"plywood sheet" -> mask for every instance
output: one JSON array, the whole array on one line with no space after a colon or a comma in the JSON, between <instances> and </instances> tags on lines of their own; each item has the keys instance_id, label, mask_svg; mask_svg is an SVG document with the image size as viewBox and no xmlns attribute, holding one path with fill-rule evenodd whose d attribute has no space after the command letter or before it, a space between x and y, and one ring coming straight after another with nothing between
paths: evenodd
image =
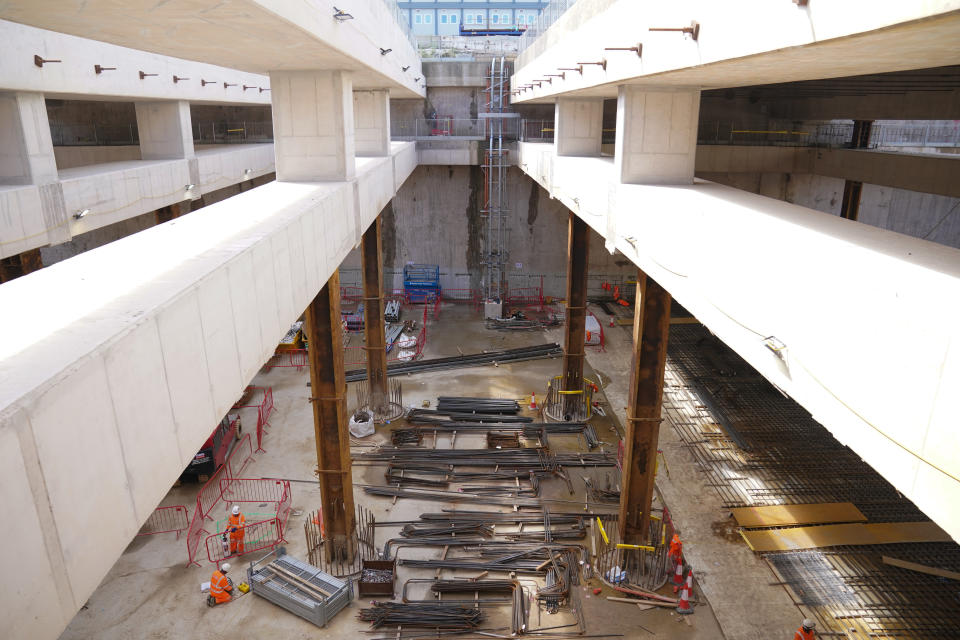
<instances>
[{"instance_id":1,"label":"plywood sheet","mask_svg":"<svg viewBox=\"0 0 960 640\"><path fill-rule=\"evenodd\" d=\"M782 551L848 545L863 545L918 542L948 542L953 539L933 522L905 522L907 523L849 524L840 524L767 530L745 530L740 533L752 550L758 552Z\"/></svg>"},{"instance_id":2,"label":"plywood sheet","mask_svg":"<svg viewBox=\"0 0 960 640\"><path fill-rule=\"evenodd\" d=\"M743 527L761 527L860 522L866 522L867 518L852 503L846 502L829 503L751 507L743 507L731 509L732 513L738 524Z\"/></svg>"}]
</instances>

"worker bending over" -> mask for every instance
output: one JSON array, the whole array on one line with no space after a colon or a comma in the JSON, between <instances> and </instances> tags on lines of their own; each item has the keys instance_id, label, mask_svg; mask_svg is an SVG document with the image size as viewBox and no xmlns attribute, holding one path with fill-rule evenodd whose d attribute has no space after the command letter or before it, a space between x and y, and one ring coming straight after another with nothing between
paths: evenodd
<instances>
[{"instance_id":1,"label":"worker bending over","mask_svg":"<svg viewBox=\"0 0 960 640\"><path fill-rule=\"evenodd\" d=\"M814 640L815 636L814 632L815 622L810 619L804 619L801 624L801 626L795 633L794 640Z\"/></svg>"},{"instance_id":2,"label":"worker bending over","mask_svg":"<svg viewBox=\"0 0 960 640\"><path fill-rule=\"evenodd\" d=\"M210 595L207 600L208 607L228 602L232 599L232 592L233 586L232 582L226 575L230 569L230 563L223 563L221 567L213 572L210 583Z\"/></svg>"},{"instance_id":3,"label":"worker bending over","mask_svg":"<svg viewBox=\"0 0 960 640\"><path fill-rule=\"evenodd\" d=\"M229 548L231 556L237 554L241 555L244 553L245 517L240 511L239 505L234 505L232 509L232 514L229 518L227 528L230 534L230 543Z\"/></svg>"}]
</instances>

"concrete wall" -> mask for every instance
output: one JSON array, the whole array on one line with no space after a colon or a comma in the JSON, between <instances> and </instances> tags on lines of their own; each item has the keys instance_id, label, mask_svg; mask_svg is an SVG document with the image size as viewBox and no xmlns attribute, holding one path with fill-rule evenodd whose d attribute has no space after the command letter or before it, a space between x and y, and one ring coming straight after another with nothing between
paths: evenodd
<instances>
[{"instance_id":1,"label":"concrete wall","mask_svg":"<svg viewBox=\"0 0 960 640\"><path fill-rule=\"evenodd\" d=\"M71 146L53 147L58 170L62 170L77 167L115 162L138 160L142 159L139 145L133 146L119 145L117 146Z\"/></svg>"},{"instance_id":2,"label":"concrete wall","mask_svg":"<svg viewBox=\"0 0 960 640\"><path fill-rule=\"evenodd\" d=\"M483 270L480 259L485 222L480 216L483 194L483 174L478 166L419 166L399 191L383 215L382 227L386 288L402 288L402 268L408 262L440 265L442 287L449 289L479 288ZM509 253L507 273L510 288L538 287L542 275L545 295L563 297L565 293L568 209L520 171L512 167L508 172L508 195L512 218L507 236ZM622 255L612 255L604 249L602 236L591 233L589 295L603 295L600 284L605 281L619 283L636 275L636 267ZM342 267L344 282L359 282L359 251L354 251Z\"/></svg>"}]
</instances>

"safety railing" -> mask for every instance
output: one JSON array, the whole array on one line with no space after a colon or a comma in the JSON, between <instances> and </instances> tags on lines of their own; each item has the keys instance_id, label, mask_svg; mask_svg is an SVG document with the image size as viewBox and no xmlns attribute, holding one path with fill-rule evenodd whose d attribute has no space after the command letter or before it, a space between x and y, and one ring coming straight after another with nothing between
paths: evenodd
<instances>
[{"instance_id":1,"label":"safety railing","mask_svg":"<svg viewBox=\"0 0 960 640\"><path fill-rule=\"evenodd\" d=\"M217 122L198 122L192 124L193 137L195 144L265 143L273 142L274 138L272 121L241 121L237 122L219 121Z\"/></svg>"},{"instance_id":2,"label":"safety railing","mask_svg":"<svg viewBox=\"0 0 960 640\"><path fill-rule=\"evenodd\" d=\"M527 142L553 142L555 129L553 120L533 120L523 119L520 124L520 140Z\"/></svg>"},{"instance_id":3,"label":"safety railing","mask_svg":"<svg viewBox=\"0 0 960 640\"><path fill-rule=\"evenodd\" d=\"M195 564L200 567L200 564L196 561L196 557L203 534L208 533L204 527L205 523L205 517L199 508L195 510L187 531L186 540L188 555L188 562L187 567Z\"/></svg>"},{"instance_id":4,"label":"safety railing","mask_svg":"<svg viewBox=\"0 0 960 640\"><path fill-rule=\"evenodd\" d=\"M483 305L481 291L467 288L451 289L445 288L442 291L441 298L443 302L458 303L468 303L476 311L480 311Z\"/></svg>"},{"instance_id":5,"label":"safety railing","mask_svg":"<svg viewBox=\"0 0 960 640\"><path fill-rule=\"evenodd\" d=\"M178 540L181 532L190 528L190 521L189 510L183 505L157 507L141 528L137 535L140 536L172 532L176 532Z\"/></svg>"},{"instance_id":6,"label":"safety railing","mask_svg":"<svg viewBox=\"0 0 960 640\"><path fill-rule=\"evenodd\" d=\"M229 478L229 468L227 464L224 464L219 467L203 486L197 496L197 510L203 518L210 519L209 514L216 505L222 498L220 481L224 478Z\"/></svg>"},{"instance_id":7,"label":"safety railing","mask_svg":"<svg viewBox=\"0 0 960 640\"><path fill-rule=\"evenodd\" d=\"M274 406L273 399L272 387L268 387L248 386L245 390L242 399L233 405L233 409L255 408L257 411L257 420L256 431L257 445L256 452L265 451L262 446L263 435L265 427L269 425L269 418L272 412ZM246 399L246 404L240 404Z\"/></svg>"},{"instance_id":8,"label":"safety railing","mask_svg":"<svg viewBox=\"0 0 960 640\"><path fill-rule=\"evenodd\" d=\"M225 531L208 535L205 541L205 546L209 562L218 563L233 557L267 549L272 549L282 542L282 527L279 518L275 518L251 523L237 529L243 533L232 542L230 532ZM231 544L236 548L236 553L231 548Z\"/></svg>"},{"instance_id":9,"label":"safety railing","mask_svg":"<svg viewBox=\"0 0 960 640\"><path fill-rule=\"evenodd\" d=\"M306 349L290 349L277 352L267 361L263 368L268 372L274 368L279 367L294 367L299 371L308 366L308 353Z\"/></svg>"},{"instance_id":10,"label":"safety railing","mask_svg":"<svg viewBox=\"0 0 960 640\"><path fill-rule=\"evenodd\" d=\"M391 137L395 140L432 140L453 139L483 140L489 136L488 118L466 119L448 118L443 116L435 118L391 122ZM516 140L520 132L520 118L505 118L503 122L503 129L502 133L505 140Z\"/></svg>"},{"instance_id":11,"label":"safety railing","mask_svg":"<svg viewBox=\"0 0 960 640\"><path fill-rule=\"evenodd\" d=\"M267 479L237 478L225 478L220 480L220 488L224 501L230 504L243 503L255 503L259 504L271 502L280 503L289 489L290 481Z\"/></svg>"},{"instance_id":12,"label":"safety railing","mask_svg":"<svg viewBox=\"0 0 960 640\"><path fill-rule=\"evenodd\" d=\"M518 50L522 52L553 25L560 16L576 2L576 0L552 0L548 6L543 9L537 19L533 24L528 26L526 30L519 40Z\"/></svg>"},{"instance_id":13,"label":"safety railing","mask_svg":"<svg viewBox=\"0 0 960 640\"><path fill-rule=\"evenodd\" d=\"M417 35L416 40L420 55L423 59L438 58L446 58L467 56L498 57L502 56L513 57L519 50L519 37L502 35L478 37L461 35Z\"/></svg>"},{"instance_id":14,"label":"safety railing","mask_svg":"<svg viewBox=\"0 0 960 640\"><path fill-rule=\"evenodd\" d=\"M249 433L243 436L235 445L224 465L228 468L229 478L236 478L240 476L248 463L253 459L253 448Z\"/></svg>"},{"instance_id":15,"label":"safety railing","mask_svg":"<svg viewBox=\"0 0 960 640\"><path fill-rule=\"evenodd\" d=\"M50 128L52 141L54 146L99 146L132 145L139 144L138 130L136 123L120 124L55 124L51 123Z\"/></svg>"}]
</instances>

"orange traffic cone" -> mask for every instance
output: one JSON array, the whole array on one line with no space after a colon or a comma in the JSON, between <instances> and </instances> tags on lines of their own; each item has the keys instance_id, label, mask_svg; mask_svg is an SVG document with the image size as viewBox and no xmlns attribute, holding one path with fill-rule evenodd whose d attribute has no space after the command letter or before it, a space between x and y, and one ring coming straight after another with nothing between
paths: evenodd
<instances>
[{"instance_id":1,"label":"orange traffic cone","mask_svg":"<svg viewBox=\"0 0 960 640\"><path fill-rule=\"evenodd\" d=\"M531 410L536 410L537 408L535 392L531 394L530 407Z\"/></svg>"},{"instance_id":2,"label":"orange traffic cone","mask_svg":"<svg viewBox=\"0 0 960 640\"><path fill-rule=\"evenodd\" d=\"M692 614L693 610L689 600L689 592L685 585L681 592L680 599L678 603L677 610L677 614Z\"/></svg>"},{"instance_id":3,"label":"orange traffic cone","mask_svg":"<svg viewBox=\"0 0 960 640\"><path fill-rule=\"evenodd\" d=\"M680 588L684 584L683 569L683 563L678 561L673 579L674 588L673 589L674 593L677 593Z\"/></svg>"}]
</instances>

